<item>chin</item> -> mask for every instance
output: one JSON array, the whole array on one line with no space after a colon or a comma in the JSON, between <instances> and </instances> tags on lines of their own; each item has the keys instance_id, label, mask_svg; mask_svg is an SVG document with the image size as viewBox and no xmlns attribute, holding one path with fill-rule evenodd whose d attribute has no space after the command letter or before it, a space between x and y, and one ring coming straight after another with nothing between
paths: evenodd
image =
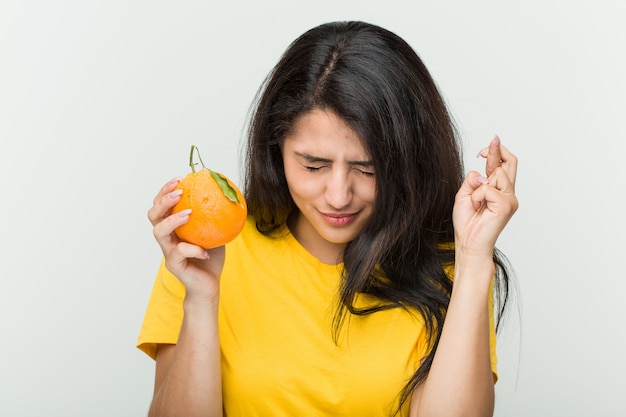
<instances>
[{"instance_id":1,"label":"chin","mask_svg":"<svg viewBox=\"0 0 626 417\"><path fill-rule=\"evenodd\" d=\"M349 232L345 231L347 232L337 233L338 232L332 233L319 233L322 238L330 243L340 245L344 245L352 241L358 236L359 232L353 231L354 232Z\"/></svg>"}]
</instances>

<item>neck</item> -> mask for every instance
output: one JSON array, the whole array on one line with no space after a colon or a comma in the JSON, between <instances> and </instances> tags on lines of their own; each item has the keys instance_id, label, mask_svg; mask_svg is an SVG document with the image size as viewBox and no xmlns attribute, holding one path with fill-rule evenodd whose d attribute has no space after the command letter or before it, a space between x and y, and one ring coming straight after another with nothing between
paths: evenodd
<instances>
[{"instance_id":1,"label":"neck","mask_svg":"<svg viewBox=\"0 0 626 417\"><path fill-rule=\"evenodd\" d=\"M343 254L347 243L336 243L328 241L318 234L311 224L307 221L298 213L288 220L288 227L295 238L307 251L321 262L325 264L336 265L343 261Z\"/></svg>"}]
</instances>

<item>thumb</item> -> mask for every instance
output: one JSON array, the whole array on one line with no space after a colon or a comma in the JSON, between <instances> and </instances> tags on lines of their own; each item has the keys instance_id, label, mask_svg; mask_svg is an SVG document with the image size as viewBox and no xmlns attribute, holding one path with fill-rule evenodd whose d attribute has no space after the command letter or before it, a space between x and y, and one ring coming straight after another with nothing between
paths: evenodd
<instances>
[{"instance_id":1,"label":"thumb","mask_svg":"<svg viewBox=\"0 0 626 417\"><path fill-rule=\"evenodd\" d=\"M475 210L479 210L482 204L482 199L478 198L477 200L476 190L485 184L488 184L489 182L488 178L481 176L481 174L475 171L470 171L466 176L462 184L457 193L457 199L464 199L471 202L472 205Z\"/></svg>"},{"instance_id":2,"label":"thumb","mask_svg":"<svg viewBox=\"0 0 626 417\"><path fill-rule=\"evenodd\" d=\"M489 179L485 177L481 176L480 172L474 171L470 171L466 176L458 192L459 196L467 196L472 194L476 189L485 184L489 184Z\"/></svg>"}]
</instances>

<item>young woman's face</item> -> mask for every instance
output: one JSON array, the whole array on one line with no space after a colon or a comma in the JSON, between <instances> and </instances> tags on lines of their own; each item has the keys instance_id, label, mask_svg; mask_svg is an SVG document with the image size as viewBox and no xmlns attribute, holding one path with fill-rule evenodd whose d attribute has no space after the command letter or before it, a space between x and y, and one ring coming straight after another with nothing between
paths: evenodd
<instances>
[{"instance_id":1,"label":"young woman's face","mask_svg":"<svg viewBox=\"0 0 626 417\"><path fill-rule=\"evenodd\" d=\"M332 112L316 109L296 119L291 133L285 140L282 146L285 175L291 195L300 212L292 226L292 232L298 241L311 253L323 262L332 264L340 261L346 244L357 236L372 215L375 200L376 182L371 158L364 149L358 136L346 123Z\"/></svg>"}]
</instances>

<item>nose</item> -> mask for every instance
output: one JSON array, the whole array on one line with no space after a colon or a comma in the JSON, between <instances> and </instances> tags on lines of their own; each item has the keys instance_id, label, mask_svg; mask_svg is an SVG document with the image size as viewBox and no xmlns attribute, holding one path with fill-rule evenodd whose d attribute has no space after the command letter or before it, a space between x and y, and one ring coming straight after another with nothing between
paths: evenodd
<instances>
[{"instance_id":1,"label":"nose","mask_svg":"<svg viewBox=\"0 0 626 417\"><path fill-rule=\"evenodd\" d=\"M333 172L326 185L326 190L325 195L327 203L336 210L340 210L348 206L351 202L353 194L352 185L349 177L346 173L338 171Z\"/></svg>"}]
</instances>

